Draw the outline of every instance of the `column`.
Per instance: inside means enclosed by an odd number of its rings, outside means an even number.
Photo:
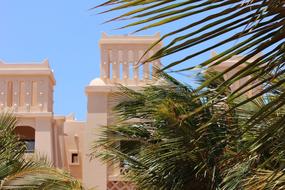
[[[133,52],[134,54],[133,70],[134,79],[137,83],[139,80],[139,63],[138,65],[139,57],[138,52],[137,50]]]
[[[31,82],[30,80],[26,80],[25,83],[25,103],[24,108],[25,106],[25,112],[30,112],[31,110],[30,111],[31,105]]]
[[[113,71],[112,72],[113,75],[112,78],[115,82],[120,80],[120,63],[118,57],[118,53],[117,49],[116,51],[114,50],[112,55],[112,59],[111,61],[113,65],[112,66]]]
[[[51,117],[36,117],[35,122],[36,126],[35,129],[35,151],[41,155],[46,156],[48,159],[49,160],[53,162],[53,151],[52,146],[53,148],[52,133],[52,124]]]
[[[5,86],[5,81],[4,80],[0,80],[0,111],[2,111],[5,107],[6,100],[5,99],[5,91],[6,93]]]
[[[128,52],[127,50],[123,50],[122,52],[123,54],[122,61],[123,67],[123,71],[122,73],[124,82],[127,83],[129,80],[129,67],[128,56]]]
[[[18,111],[19,101],[19,84],[18,80],[14,80],[13,83],[13,98],[14,96],[13,101],[13,108],[16,113]]]
[[[90,161],[89,152],[90,154],[90,148],[93,142],[99,139],[101,132],[101,127],[107,125],[107,93],[93,92],[89,92],[88,97],[88,105],[87,124],[84,133],[83,168],[83,182],[86,187],[91,188],[95,187],[98,190],[107,190],[107,165],[101,162],[101,160],[96,158]]]
[[[105,80],[110,79],[110,61],[108,59],[108,51],[106,50],[102,50],[101,53],[102,61],[101,59],[101,64],[100,73],[101,79]]]
[[[149,80],[150,78],[150,76],[149,65],[150,67],[149,63],[145,63],[143,66],[143,76],[144,80]]]

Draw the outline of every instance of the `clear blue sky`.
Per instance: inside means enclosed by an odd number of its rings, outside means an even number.
[[[77,119],[84,120],[86,115],[86,99],[84,91],[85,86],[94,78],[99,76],[99,63],[100,59],[99,54],[98,41],[103,31],[112,34],[123,34],[128,33],[132,30],[114,30],[117,24],[103,24],[101,23],[117,14],[113,13],[104,15],[96,15],[94,11],[87,10],[99,2],[95,0],[74,1],[76,0],[0,0],[0,59],[9,62],[40,62],[45,59],[49,59],[52,69],[54,70],[57,83],[55,90],[55,99],[54,106],[56,114],[65,115],[71,112],[75,112]],[[141,34],[153,34],[158,31],[164,34],[169,28],[163,27],[140,33]],[[164,60],[164,65],[172,61],[172,57]],[[209,58],[209,54],[205,54],[200,59]],[[174,58],[185,55],[185,52],[179,55]],[[180,21],[181,24],[188,21]],[[173,23],[170,27],[176,27]]]

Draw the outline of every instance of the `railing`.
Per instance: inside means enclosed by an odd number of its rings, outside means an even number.
[[[109,181],[107,185],[107,190],[134,190],[136,189],[135,186],[130,183],[131,182],[125,181]]]
[[[141,62],[152,55],[154,51],[152,51],[147,55],[143,59],[142,57],[146,49],[136,50],[131,50],[117,49],[115,50],[103,50],[102,60],[101,67],[101,77],[105,82],[110,83],[136,84],[142,83],[146,83],[152,81],[153,77],[155,74],[157,69],[160,68],[160,63],[158,60],[151,63],[145,63],[144,65],[140,65],[139,60],[142,58]]]
[[[134,185],[129,181],[125,178],[125,176],[128,172],[129,171],[127,165],[124,165],[122,161],[121,163],[111,165],[109,169],[108,183],[107,186],[108,186],[107,190],[134,190],[136,189]]]

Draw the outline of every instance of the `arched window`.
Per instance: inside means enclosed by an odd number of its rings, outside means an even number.
[[[31,127],[27,126],[17,126],[14,131],[17,136],[19,136],[20,140],[24,142],[25,143],[27,148],[26,152],[29,153],[33,153],[35,149],[35,129]]]

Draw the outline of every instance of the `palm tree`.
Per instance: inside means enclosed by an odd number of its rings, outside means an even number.
[[[196,109],[207,103],[210,98],[205,96],[202,100],[197,93],[196,95],[192,88],[177,81],[173,78],[163,74],[165,80],[163,85],[146,86],[142,91],[138,92],[122,87],[122,92],[116,96],[120,98],[123,96],[125,100],[120,102],[115,108],[115,111],[118,121],[111,126],[106,127],[101,139],[99,142],[95,142],[94,148],[94,155],[98,156],[107,161],[116,162],[123,160],[129,171],[126,176],[132,181],[135,182],[138,187],[144,189],[171,189],[175,190],[188,189],[216,189],[222,181],[222,173],[219,163],[225,155],[224,150],[227,146],[226,139],[238,131],[229,129],[236,124],[236,119],[228,119],[234,117],[233,113],[229,113],[225,116],[212,110],[217,110],[217,107],[212,107],[196,112]],[[215,117],[220,117],[217,121],[209,125],[209,122]],[[97,154],[97,147],[106,150]],[[224,106],[220,105],[218,106],[221,110]],[[114,101],[118,101],[117,97]],[[199,127],[206,127],[203,129]]]
[[[94,8],[103,7],[107,9],[103,13],[120,10],[120,15],[107,21],[107,22],[125,20],[132,21],[120,28],[138,27],[137,32],[177,22],[176,27],[169,27],[165,35],[156,43],[152,47],[163,40],[169,38],[170,42],[157,52],[150,58],[146,62],[169,56],[178,52],[190,49],[192,53],[181,59],[177,60],[162,69],[175,68],[176,65],[189,61],[198,56],[215,48],[228,45],[234,41],[235,45],[225,49],[224,51],[210,59],[204,61],[196,66],[187,66],[177,71],[185,71],[197,68],[211,67],[229,59],[232,56],[245,53],[245,57],[220,74],[221,76],[239,65],[243,64],[250,59],[257,55],[261,55],[257,59],[219,86],[218,90],[223,91],[222,85],[229,85],[240,79],[250,75],[252,79],[230,95],[232,99],[240,90],[245,88],[250,83],[260,77],[265,77],[265,82],[272,80],[266,74],[272,72],[276,78],[284,73],[285,31],[285,0],[222,0],[218,1],[212,0],[183,0],[179,1],[165,0],[135,0],[129,1],[113,0],[109,0]],[[199,89],[205,88],[209,82],[220,76],[216,76],[202,84]],[[254,97],[257,97],[271,90],[266,87],[263,92]],[[196,45],[203,45],[202,50],[195,51]],[[178,22],[184,19],[190,23],[184,25]],[[274,88],[280,86],[280,84],[276,84]],[[214,41],[218,36],[220,40]],[[261,56],[262,51],[267,52]],[[255,73],[255,77],[251,76]],[[262,85],[264,81],[260,81]]]
[[[164,67],[163,70],[174,67],[179,64],[189,61],[198,56],[215,48],[227,45],[233,41],[235,45],[225,49],[224,51],[212,58],[204,61],[196,66],[188,66],[178,71],[186,71],[195,68],[211,67],[229,59],[234,55],[243,54],[247,55],[243,59],[233,65],[221,74],[221,75],[244,63],[259,54],[257,59],[223,83],[229,85],[236,80],[253,74],[257,74],[256,78],[250,79],[253,80],[272,72],[275,77],[282,75],[284,70],[284,61],[285,37],[284,33],[285,17],[285,4],[284,0],[222,0],[218,1],[212,0],[183,0],[179,1],[165,0],[134,0],[130,1],[112,0],[106,0],[105,2],[93,8],[105,7],[103,13],[119,11],[118,16],[105,22],[120,21],[131,21],[119,29],[134,27],[138,27],[134,32],[138,32],[181,21],[187,19],[190,23],[184,25],[180,23],[173,27],[167,28],[169,29],[154,46],[162,40],[169,38],[170,42],[145,62],[150,61],[171,55],[184,50],[191,49],[191,54]],[[195,47],[202,44],[204,48],[195,52]],[[210,80],[203,84],[200,88],[206,87]],[[212,41],[219,36],[220,40]],[[271,78],[265,77],[266,81],[271,80]],[[276,84],[275,88],[281,84]],[[243,86],[244,88],[250,81]],[[262,94],[267,92],[265,89]],[[265,54],[261,54],[264,50]],[[231,96],[236,93],[235,91]]]
[[[225,90],[224,86],[229,86],[238,80],[243,79],[248,81],[228,96],[228,101],[232,101],[236,98],[258,86],[262,86],[263,90],[256,94],[252,97],[241,102],[240,105],[244,104],[256,98],[272,92],[283,84],[283,80],[273,85],[267,85],[267,83],[284,74],[285,52],[285,0],[222,0],[218,1],[210,0],[183,0],[179,1],[165,0],[160,1],[152,0],[135,0],[129,1],[113,0],[109,0],[96,7],[106,7],[104,12],[120,11],[120,15],[106,22],[125,20],[132,22],[120,28],[138,27],[137,32],[173,23],[179,23],[174,27],[169,27],[165,35],[158,41],[151,48],[164,39],[171,39],[168,43],[145,62],[169,56],[181,51],[190,50],[190,54],[165,66],[162,70],[166,70],[170,68],[175,70],[176,66],[182,63],[186,63],[182,69],[176,70],[177,72],[188,71],[197,68],[210,68],[227,60],[236,55],[242,54],[246,55],[242,59],[218,75],[204,82],[197,90],[205,90],[210,82],[222,76],[242,64],[247,65],[242,69],[233,75],[226,81],[217,87],[217,92],[221,93]],[[195,66],[187,66],[187,63],[196,57],[212,49],[226,46],[230,47],[212,58],[203,61]],[[277,96],[279,102],[284,106],[285,102],[281,96]],[[184,25],[179,22],[184,19],[190,23]],[[195,51],[195,49],[199,45],[204,48]],[[267,108],[264,112],[270,112]],[[253,61],[246,63],[251,59]],[[218,99],[215,95],[214,99]]]
[[[128,169],[127,178],[132,181],[141,189],[171,189],[175,190],[190,189],[284,189],[285,181],[282,169],[284,165],[284,132],[279,130],[278,126],[274,130],[271,124],[285,116],[285,108],[273,112],[270,119],[248,122],[248,118],[252,117],[258,113],[260,109],[269,105],[270,99],[275,99],[275,95],[259,98],[242,106],[236,107],[237,102],[230,104],[224,99],[231,90],[227,89],[223,95],[219,95],[223,102],[210,102],[213,107],[202,107],[212,100],[212,96],[220,94],[214,90],[224,80],[216,81],[207,87],[213,93],[202,96],[198,94],[189,86],[183,84],[164,74],[165,81],[163,85],[146,86],[142,91],[138,92],[122,87],[121,93],[117,95],[114,101],[122,100],[115,108],[117,120],[113,125],[106,127],[100,140],[93,145],[94,155],[108,162],[115,163],[123,160]],[[214,73],[200,79],[201,82],[218,74]],[[101,149],[98,154],[97,148]],[[243,101],[241,97],[239,101]]]
[[[24,158],[26,147],[13,132],[16,126],[17,121],[15,117],[10,113],[1,113],[0,116],[0,189],[21,189],[25,190],[40,189],[51,189],[58,190],[71,189],[76,190],[83,189],[80,182],[78,181],[65,171],[51,167],[53,166],[43,159],[39,160],[27,159]]]
[[[191,50],[189,54],[185,57],[165,66],[162,70],[166,71],[170,68],[178,73],[198,68],[203,70],[211,68],[227,60],[236,55],[243,54],[244,58],[217,75],[211,76],[202,82],[198,88],[190,92],[197,99],[202,100],[207,99],[206,103],[196,105],[196,108],[184,116],[191,120],[194,115],[204,110],[211,110],[222,105],[228,108],[220,110],[218,115],[225,115],[234,112],[237,123],[232,125],[234,133],[226,138],[232,141],[226,141],[226,150],[230,150],[230,154],[226,154],[220,166],[223,170],[221,188],[228,189],[238,189],[242,187],[246,189],[284,189],[283,177],[284,173],[284,125],[285,117],[284,113],[285,95],[284,87],[285,31],[285,0],[222,0],[218,1],[208,0],[184,0],[178,1],[164,0],[160,1],[154,0],[135,0],[129,1],[109,0],[98,6],[107,8],[104,12],[119,11],[120,15],[108,21],[129,20],[132,22],[120,28],[138,27],[137,32],[173,23],[177,23],[183,19],[189,21],[185,26],[180,23],[173,27],[169,27],[167,32],[158,42],[165,39],[170,39],[170,42],[146,61],[150,61],[164,57],[170,56],[182,51]],[[203,61],[195,66],[187,66],[188,62],[208,51],[222,46],[225,50],[212,58]],[[227,80],[217,84],[213,89],[209,88],[210,83],[219,81],[223,75],[243,64],[245,66]],[[219,118],[214,115],[205,124],[198,127],[197,131],[205,131],[212,123],[216,123]],[[229,86],[240,79],[248,80],[236,90],[227,94]],[[247,92],[262,85],[262,90],[250,97],[246,98],[241,97]],[[183,64],[185,68],[179,69],[175,66]],[[195,51],[198,44],[204,48]],[[204,136],[209,135],[206,131]]]

